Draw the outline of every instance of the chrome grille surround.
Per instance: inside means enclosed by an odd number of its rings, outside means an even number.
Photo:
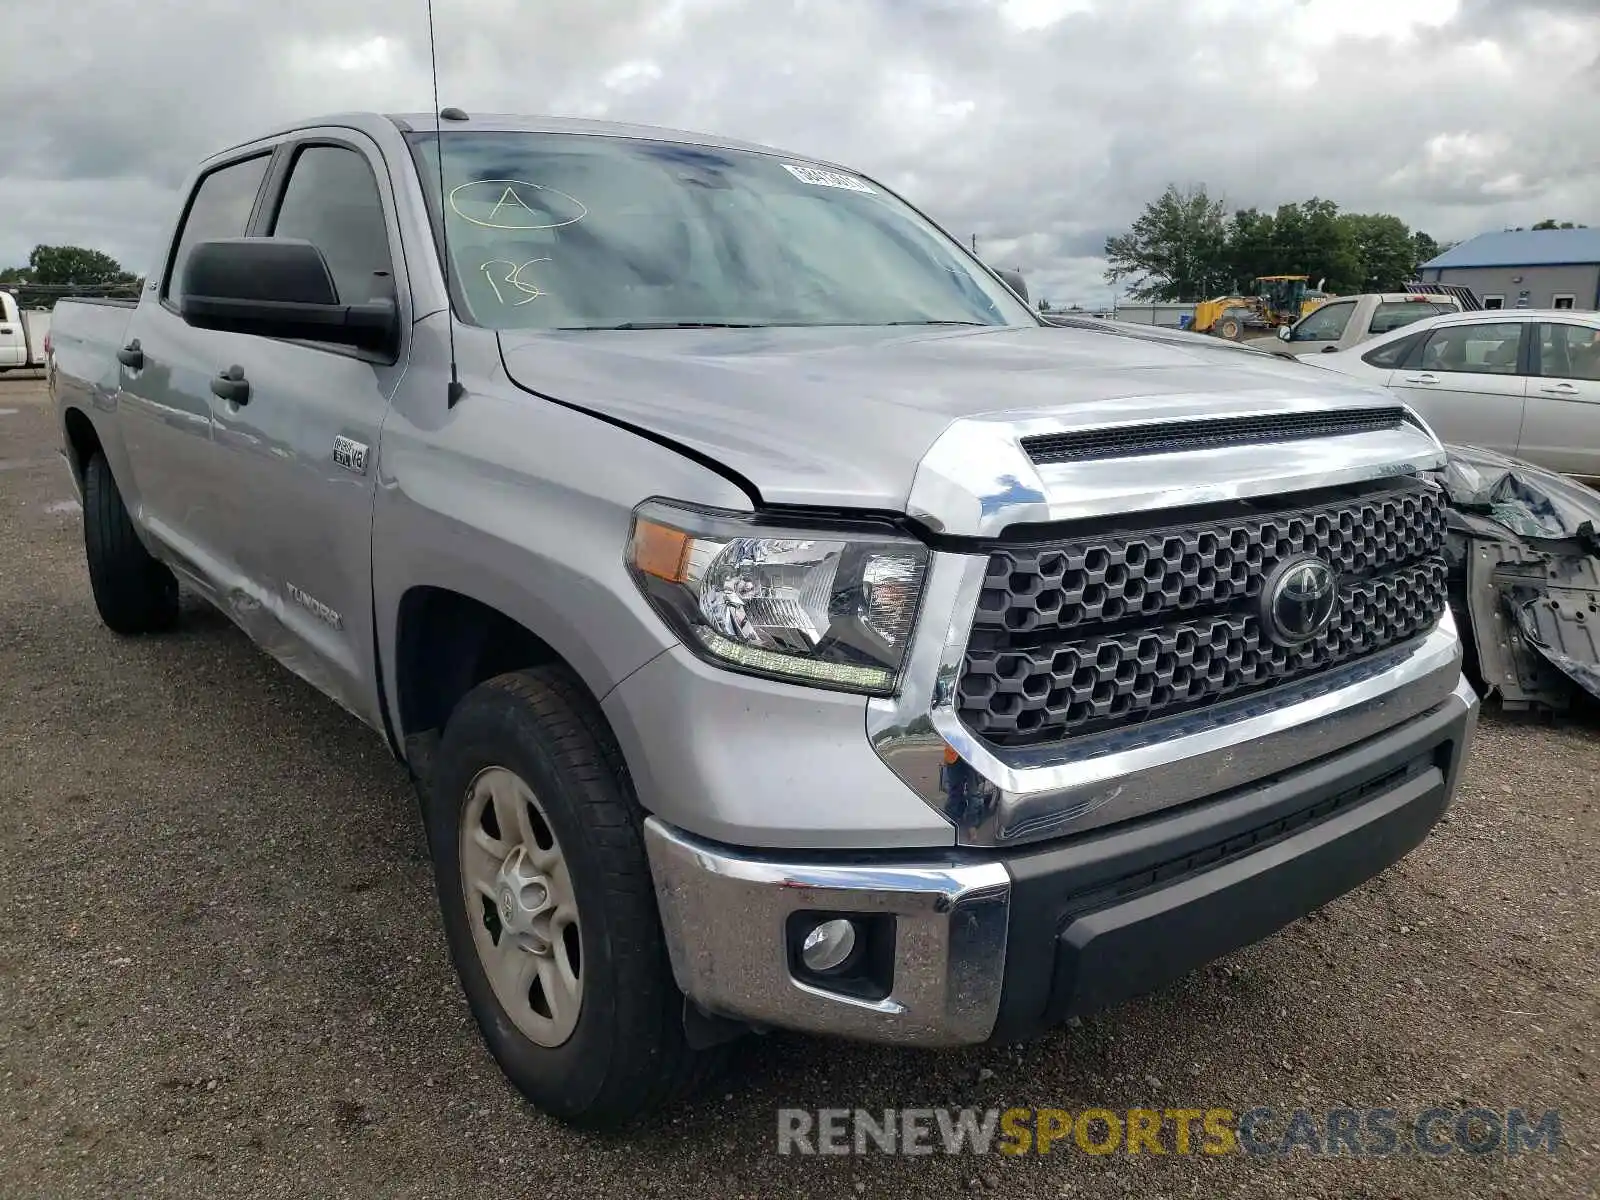
[[[1471,696],[1461,678],[1461,644],[1448,608],[1425,632],[1290,681],[1144,720],[1039,744],[1000,746],[976,735],[957,712],[957,696],[991,556],[965,548],[974,539],[1020,546],[1040,526],[1079,521],[1156,529],[1195,507],[1237,504],[1273,507],[1270,499],[1380,483],[1402,489],[1444,465],[1445,451],[1426,423],[1387,394],[1353,385],[1332,393],[1305,375],[1309,391],[1296,390],[1297,374],[1278,391],[1264,387],[1245,395],[1204,392],[1079,402],[1059,411],[1003,413],[954,420],[924,456],[906,501],[906,514],[946,541],[930,561],[922,609],[896,696],[867,701],[867,736],[885,765],[952,826],[957,845],[1015,845],[1055,838],[1123,822],[1278,774]],[[1030,460],[1021,442],[1031,436],[1133,426],[1157,436],[1162,423],[1371,407],[1393,401],[1407,416],[1396,428],[1270,445],[1227,445],[1161,455],[1039,465]],[[1162,614],[1178,621],[1200,614],[1198,608]]]

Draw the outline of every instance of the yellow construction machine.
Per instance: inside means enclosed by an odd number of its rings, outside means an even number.
[[[1248,297],[1232,296],[1203,301],[1197,304],[1191,330],[1237,341],[1253,333],[1268,333],[1280,326],[1293,323],[1329,299],[1321,289],[1321,280],[1316,287],[1309,286],[1309,275],[1273,275],[1258,277],[1254,282],[1256,294]]]

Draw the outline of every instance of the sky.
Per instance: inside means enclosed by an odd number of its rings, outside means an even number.
[[[1325,196],[1347,210],[1389,212],[1445,241],[1550,217],[1600,226],[1600,0],[434,0],[441,103],[475,110],[603,117],[712,132],[844,163],[893,187],[995,265],[1022,268],[1035,297],[1099,307],[1112,299],[1100,252],[1168,183],[1201,184],[1236,208]],[[200,157],[284,123],[337,110],[425,111],[431,108],[425,0],[73,0],[6,5],[7,58],[0,89],[0,266],[23,262],[34,243],[92,245],[143,273],[159,255],[186,175]]]

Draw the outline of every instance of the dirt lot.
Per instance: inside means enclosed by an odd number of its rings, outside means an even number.
[[[542,1119],[508,1089],[478,1040],[448,964],[409,788],[375,735],[252,648],[221,616],[195,606],[173,636],[120,640],[97,623],[82,562],[79,524],[40,382],[0,381],[0,1147],[4,1195],[630,1196],[1142,1196],[1594,1196],[1600,1183],[1600,719],[1553,729],[1486,715],[1459,805],[1423,847],[1383,877],[1283,933],[1160,993],[1023,1047],[931,1055],[773,1038],[750,1042],[714,1090],[676,1114],[628,1137],[586,1138]],[[783,1158],[775,1152],[778,1107],[977,1106],[1129,1107],[1390,1107],[1412,1116],[1431,1106],[1560,1109],[1559,1153],[1327,1158],[1090,1157],[1068,1146],[1047,1157]]]

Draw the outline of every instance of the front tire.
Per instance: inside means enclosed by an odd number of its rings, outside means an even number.
[[[103,623],[118,634],[133,635],[166,630],[176,622],[179,612],[178,583],[170,570],[150,554],[139,539],[103,453],[96,452],[85,467],[83,507],[85,551],[93,596]]]
[[[494,1057],[513,1084],[537,1107],[566,1122],[589,1128],[616,1128],[660,1106],[688,1088],[708,1061],[685,1042],[682,996],[672,978],[642,836],[641,817],[621,757],[592,699],[562,667],[546,667],[499,676],[469,692],[449,718],[434,765],[426,820],[447,941],[472,1013]]]

